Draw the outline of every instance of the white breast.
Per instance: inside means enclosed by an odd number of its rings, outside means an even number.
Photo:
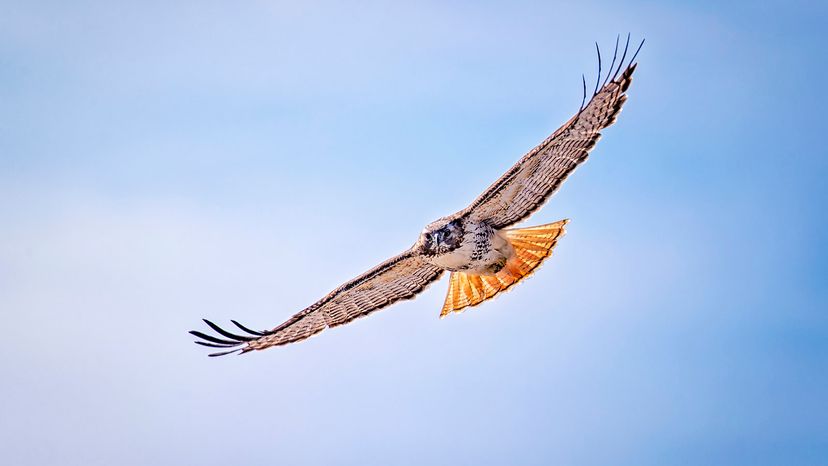
[[[472,262],[472,258],[475,248],[473,241],[468,241],[464,238],[462,245],[458,248],[448,253],[432,257],[430,260],[433,264],[445,269],[453,271],[458,271],[467,269]]]
[[[493,268],[499,269],[505,261],[513,252],[511,245],[488,225],[480,224],[466,224],[465,233],[460,247],[448,253],[432,257],[430,262],[447,270],[481,274],[492,273]]]

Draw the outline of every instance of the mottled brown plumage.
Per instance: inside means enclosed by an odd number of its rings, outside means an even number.
[[[301,341],[327,328],[342,325],[404,299],[411,299],[446,272],[451,271],[450,283],[441,317],[479,304],[506,290],[532,273],[550,254],[564,232],[566,220],[530,228],[506,229],[533,214],[554,194],[568,176],[584,161],[600,137],[601,130],[614,123],[627,98],[625,94],[632,80],[637,52],[624,68],[624,62],[630,37],[617,68],[613,73],[617,52],[601,87],[600,54],[598,80],[592,97],[570,120],[522,158],[464,210],[438,220],[427,226],[413,247],[343,285],[272,330],[256,331],[232,321],[244,334],[232,333],[204,320],[220,337],[196,331],[190,332],[201,339],[195,343],[226,350],[210,355],[215,356],[239,351],[246,352]]]

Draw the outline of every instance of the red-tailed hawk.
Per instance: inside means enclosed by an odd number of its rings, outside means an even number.
[[[219,337],[196,331],[189,332],[202,340],[197,344],[224,349],[209,356],[218,356],[235,352],[247,352],[300,341],[331,327],[340,326],[402,300],[413,298],[446,271],[450,272],[449,288],[440,317],[479,304],[516,284],[529,275],[551,254],[568,220],[534,227],[514,229],[508,228],[525,219],[541,207],[556,191],[567,177],[584,161],[600,137],[600,131],[614,123],[625,101],[636,65],[635,59],[643,41],[625,67],[629,35],[617,68],[618,40],[609,70],[602,84],[601,57],[598,51],[598,77],[592,97],[586,103],[586,84],[584,79],[584,98],[578,112],[560,128],[524,156],[470,205],[466,209],[428,224],[411,248],[342,285],[318,301],[271,330],[255,331],[231,320],[245,335],[234,334],[205,319],[206,323]]]

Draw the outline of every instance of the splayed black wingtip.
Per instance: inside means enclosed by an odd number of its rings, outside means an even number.
[[[236,340],[245,342],[250,341],[256,339],[253,337],[243,336],[234,334],[227,331],[221,328],[217,325],[206,319],[201,319],[215,331],[223,336]]]
[[[268,334],[265,332],[255,331],[250,329],[245,326],[234,320],[230,321],[237,327],[243,331],[248,333],[252,335],[260,336],[264,336]]]
[[[202,319],[207,326],[224,338],[220,338],[199,331],[193,330],[188,333],[202,340],[200,341],[195,341],[196,344],[207,347],[224,349],[229,348],[233,348],[231,350],[209,354],[210,358],[235,353],[243,354],[251,350],[250,346],[245,346],[250,342],[262,337],[268,335],[268,331],[258,331],[252,330],[236,321],[230,320],[235,326],[251,336],[232,333],[222,328],[216,324],[206,319]]]
[[[630,61],[630,65],[628,66],[635,66],[635,60],[638,54],[643,46],[645,41],[646,41],[646,38],[642,38],[642,40],[639,45],[632,57]]]
[[[198,331],[193,330],[189,332],[191,334],[197,337],[202,339],[213,343],[234,345],[242,343],[238,341],[226,340],[214,337]]]
[[[616,41],[613,54],[613,58],[611,63],[609,67],[609,71],[606,76],[603,83],[602,82],[602,87],[606,85],[611,75],[615,65],[617,58],[618,49],[620,40],[620,34],[617,34]]]
[[[230,348],[238,346],[238,344],[219,344],[201,341],[194,341],[194,343],[207,347],[218,348]]]
[[[244,353],[243,349],[235,349],[233,350],[223,352],[213,353],[212,353],[207,356],[211,357],[217,357],[235,353],[242,354]]]
[[[624,47],[619,61],[618,56],[620,41],[620,34],[616,36],[616,41],[614,49],[612,61],[605,75],[604,74],[602,63],[602,57],[598,43],[596,41],[596,50],[598,62],[598,74],[594,91],[592,97],[598,95],[608,83],[617,81],[620,72],[622,76],[630,74],[636,67],[635,59],[642,48],[645,41],[644,39],[640,42],[634,53],[629,61],[625,60],[630,50],[630,43],[631,35],[629,32],[626,37]],[[579,112],[583,111],[585,107],[590,104],[586,101],[587,94],[585,75],[582,75],[583,96]]]
[[[601,57],[600,48],[597,42],[595,42],[596,50],[598,61],[598,72],[595,87],[593,94],[594,96],[598,93],[600,82],[601,84],[602,68],[602,61]]]
[[[625,43],[625,46],[621,58],[619,62],[618,67],[613,75],[613,81],[617,78],[618,74],[623,67],[627,53],[628,53],[630,39],[631,37],[630,33],[628,33]]]

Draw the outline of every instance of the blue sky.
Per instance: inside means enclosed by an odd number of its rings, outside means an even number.
[[[344,464],[815,465],[828,463],[828,273],[824,94],[826,6],[815,2],[718,3],[714,2],[425,3],[140,2],[88,2],[0,2],[0,306],[5,350],[0,353],[0,455],[11,464]],[[572,115],[581,100],[580,74],[595,75],[594,41],[610,50],[617,32],[647,39],[625,111],[598,145],[590,160],[527,225],[572,218],[567,235],[541,270],[513,292],[459,316],[437,320],[446,284],[440,281],[420,297],[303,343],[242,357],[211,359],[186,335],[204,316],[225,324],[231,317],[258,329],[274,326],[351,277],[411,245],[424,224],[462,208],[525,152]]]

